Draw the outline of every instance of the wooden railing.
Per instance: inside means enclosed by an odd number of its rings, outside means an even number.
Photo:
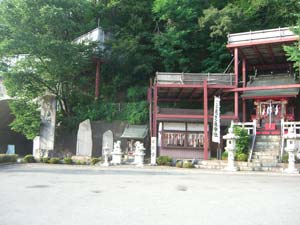
[[[210,85],[218,85],[216,84],[233,86],[235,82],[234,81],[234,74],[232,73],[175,73],[161,72],[157,72],[156,75],[156,82],[159,84],[203,84],[204,80],[207,80],[209,86]]]

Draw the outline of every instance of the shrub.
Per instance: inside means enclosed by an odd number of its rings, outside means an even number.
[[[282,162],[284,163],[288,163],[288,157],[289,159],[288,153],[284,153],[282,157]]]
[[[83,165],[87,164],[83,161],[80,161],[79,160],[75,161],[75,164],[78,165]]]
[[[31,155],[26,155],[23,160],[25,163],[34,163],[35,161],[34,156],[30,154]]]
[[[60,159],[56,157],[52,157],[54,158],[50,158],[49,163],[52,164],[60,164]]]
[[[40,160],[44,163],[49,163],[50,159],[49,157],[45,157]]]
[[[177,161],[176,163],[176,167],[181,168],[183,167],[183,161],[179,160],[181,161]]]
[[[14,154],[10,155],[4,154],[0,154],[0,163],[14,162],[18,161],[17,160],[18,155]]]
[[[157,164],[159,165],[170,166],[172,163],[172,158],[171,158],[168,156],[161,156],[157,158]]]
[[[239,153],[241,154],[237,154],[236,159],[237,157],[237,161],[247,161],[248,159],[248,155],[244,153]]]
[[[64,164],[72,164],[73,162],[71,158],[69,157],[65,157],[64,160]]]
[[[91,161],[91,165],[94,165],[101,161],[99,158],[92,158]]]
[[[221,156],[222,160],[227,160],[228,156],[228,152],[226,151],[225,150],[222,154],[222,158]]]
[[[184,161],[183,164],[183,168],[194,168],[194,166],[192,162],[188,161]]]
[[[236,152],[238,152],[238,154],[243,153],[248,154],[249,144],[249,136],[247,130],[238,126],[234,126],[234,134],[240,137],[236,141]]]

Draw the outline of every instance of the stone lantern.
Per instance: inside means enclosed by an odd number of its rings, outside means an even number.
[[[295,154],[297,151],[296,140],[299,139],[299,135],[297,134],[296,133],[294,128],[292,127],[290,127],[287,134],[284,134],[284,138],[286,139],[286,146],[284,150],[288,153],[288,168],[284,171],[287,173],[299,173],[298,169],[296,168],[295,167]]]
[[[143,167],[144,165],[144,160],[145,152],[144,154],[145,149],[143,143],[142,143],[138,141],[136,143],[136,148],[134,153],[134,157],[135,157],[134,161],[137,167]]]
[[[111,154],[112,156],[112,164],[117,165],[121,164],[122,153],[120,145],[121,145],[121,141],[118,141],[114,143],[114,148]]]
[[[110,166],[110,163],[108,159],[110,154],[110,149],[107,144],[103,149],[104,161],[105,162],[101,165],[106,166]]]
[[[237,171],[238,169],[234,164],[234,156],[236,149],[236,140],[239,139],[239,136],[236,136],[233,131],[233,127],[231,126],[228,130],[228,134],[222,137],[226,140],[226,145],[225,149],[228,153],[228,163],[226,168],[225,166],[225,170],[228,171]]]

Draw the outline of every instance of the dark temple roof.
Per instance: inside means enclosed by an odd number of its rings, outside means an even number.
[[[252,78],[252,80],[247,83],[247,87],[268,86],[284,85],[291,84],[298,84],[300,83],[297,79],[296,81],[293,76],[290,76],[286,74],[281,74],[277,75],[265,75]],[[290,88],[288,89],[282,89],[262,90],[258,90],[246,91],[242,94],[242,98],[263,97],[273,96],[282,97],[296,97],[299,93],[299,88]]]

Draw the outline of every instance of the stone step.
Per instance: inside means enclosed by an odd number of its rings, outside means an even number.
[[[279,135],[257,135],[256,138],[257,141],[279,141],[281,140],[281,136]]]
[[[258,156],[278,156],[279,154],[279,152],[277,151],[261,151],[257,152],[253,152],[253,155]]]
[[[279,147],[281,143],[279,142],[255,142],[255,146],[275,146]]]

